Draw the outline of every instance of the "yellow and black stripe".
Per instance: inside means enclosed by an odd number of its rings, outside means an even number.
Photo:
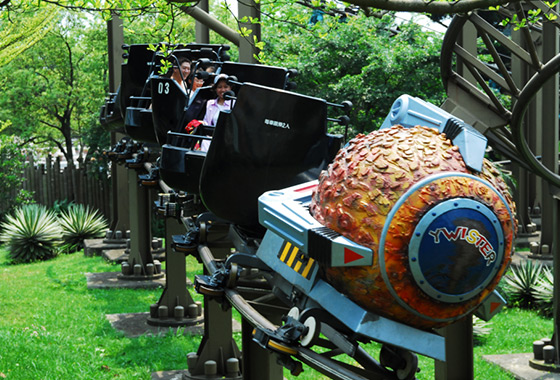
[[[305,278],[309,280],[313,272],[315,262],[312,258],[308,257],[300,251],[298,247],[294,246],[289,242],[285,241],[280,250],[278,254],[278,258],[299,274]]]

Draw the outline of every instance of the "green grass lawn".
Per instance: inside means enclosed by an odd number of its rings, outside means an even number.
[[[108,263],[99,257],[85,257],[82,252],[70,255],[62,255],[53,260],[31,264],[7,265],[5,253],[0,250],[0,378],[29,380],[34,379],[150,379],[153,371],[186,369],[186,354],[197,350],[201,337],[185,336],[179,333],[128,338],[113,329],[106,318],[106,314],[137,312],[148,312],[150,304],[158,301],[162,290],[95,289],[87,290],[85,272],[118,271],[120,267]],[[551,320],[539,317],[535,312],[507,309],[492,320],[492,333],[475,347],[475,379],[514,379],[509,374],[481,359],[483,355],[531,352],[533,341],[545,337],[551,337],[553,328]],[[433,360],[420,356],[421,371],[418,375],[419,379],[434,379]],[[322,375],[308,368],[297,379],[323,379]],[[295,379],[286,370],[285,374],[288,379]],[[189,260],[189,270],[194,265]]]

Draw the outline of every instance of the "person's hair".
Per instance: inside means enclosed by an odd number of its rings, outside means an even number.
[[[187,83],[192,84],[194,80],[195,78],[196,80],[196,74],[200,72],[202,72],[206,71],[201,68],[198,68],[196,71],[196,72],[190,74],[188,80],[190,81]],[[197,78],[200,79],[204,81],[204,79],[202,78]]]
[[[188,62],[190,65],[192,62],[192,61],[186,57],[181,57],[178,59],[179,65],[180,66],[183,64],[181,63]]]
[[[228,76],[225,74],[219,74],[214,78],[214,82],[212,86],[213,89],[215,90],[220,81],[225,81],[227,85],[231,87],[231,84],[228,83]]]

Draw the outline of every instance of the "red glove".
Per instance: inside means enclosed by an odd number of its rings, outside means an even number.
[[[199,126],[203,124],[199,121],[195,119],[194,119],[190,121],[185,128],[186,132],[190,134],[191,133]]]

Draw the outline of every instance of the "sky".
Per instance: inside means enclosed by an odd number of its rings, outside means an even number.
[[[436,23],[431,20],[426,16],[422,14],[406,12],[396,12],[397,19],[399,19],[403,22],[412,19],[417,23],[423,26],[428,30],[429,30],[444,34],[447,28],[438,23]],[[447,25],[448,25],[451,19],[450,18],[442,22]]]

